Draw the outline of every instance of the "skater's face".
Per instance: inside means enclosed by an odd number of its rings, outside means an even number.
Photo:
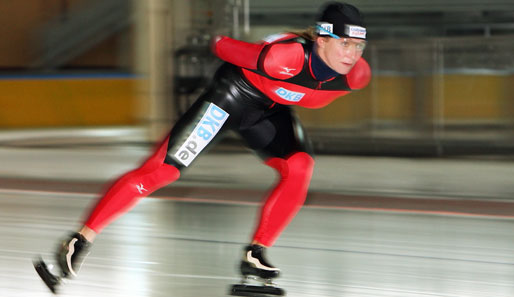
[[[351,38],[338,38],[340,39],[329,37],[318,37],[316,40],[316,49],[319,56],[329,67],[338,73],[343,75],[347,74],[361,57],[367,42],[361,39]]]

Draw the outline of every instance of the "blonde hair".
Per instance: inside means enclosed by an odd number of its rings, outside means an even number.
[[[311,26],[301,31],[294,31],[288,32],[297,35],[307,40],[314,41],[315,41],[318,36],[318,35],[315,28]]]

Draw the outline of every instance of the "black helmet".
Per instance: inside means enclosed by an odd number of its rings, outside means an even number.
[[[359,10],[354,6],[350,4],[338,2],[328,2],[323,7],[316,26],[318,34],[322,36],[341,37],[349,37],[353,38],[366,39],[366,29],[363,21],[363,17]]]

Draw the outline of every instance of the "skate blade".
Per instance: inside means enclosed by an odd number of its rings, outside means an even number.
[[[257,297],[280,296],[285,296],[285,291],[282,289],[274,286],[264,285],[252,285],[240,284],[236,284],[231,286],[230,295],[235,296],[244,296]]]
[[[50,270],[42,258],[39,256],[38,258],[33,260],[33,264],[36,271],[40,277],[49,289],[50,289],[52,293],[57,294],[57,289],[58,287],[61,283],[61,277],[57,276],[50,272]]]

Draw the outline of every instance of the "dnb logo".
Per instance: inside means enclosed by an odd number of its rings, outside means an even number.
[[[302,99],[305,94],[305,93],[294,92],[283,88],[280,88],[275,91],[275,92],[278,96],[285,100],[292,102],[298,102]]]
[[[229,116],[229,114],[215,104],[210,103],[207,108],[201,119],[186,140],[180,147],[174,155],[175,159],[187,167],[196,157],[210,142],[221,129],[221,128]]]

